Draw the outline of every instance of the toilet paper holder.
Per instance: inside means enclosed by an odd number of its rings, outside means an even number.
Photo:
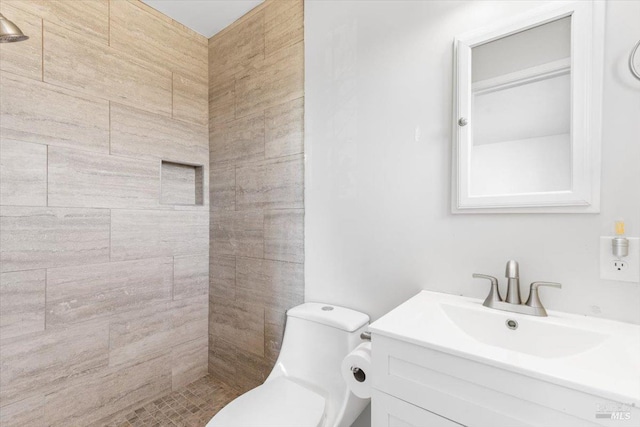
[[[356,366],[352,366],[350,369],[353,375],[355,380],[359,382],[364,382],[366,379],[366,373],[360,368]],[[360,338],[365,341],[371,341],[371,332],[367,331],[365,331],[360,334]]]
[[[371,395],[371,342],[367,340],[372,334],[365,332],[361,336],[364,342],[360,342],[350,353],[346,355],[341,364],[341,374],[349,389],[356,397],[363,399],[369,399]]]
[[[356,381],[360,382],[364,382],[366,379],[366,375],[364,371],[358,367],[352,365],[351,370]]]

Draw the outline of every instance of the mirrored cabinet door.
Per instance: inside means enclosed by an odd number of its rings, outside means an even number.
[[[599,201],[599,133],[601,62],[601,42],[599,11],[596,5],[587,2],[571,4],[535,12],[498,26],[461,36],[456,39],[456,94],[453,193],[453,213],[476,212],[597,212]]]

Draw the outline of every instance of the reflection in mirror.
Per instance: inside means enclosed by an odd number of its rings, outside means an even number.
[[[469,184],[470,196],[487,196],[549,192],[571,190],[572,184],[571,109],[571,18],[570,16],[476,46],[472,48],[472,95],[471,99],[472,135]]]

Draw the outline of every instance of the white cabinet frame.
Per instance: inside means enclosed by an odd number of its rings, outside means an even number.
[[[598,213],[600,208],[600,175],[602,80],[604,37],[604,1],[577,1],[572,2],[555,2],[544,8],[535,10],[490,28],[485,28],[456,37],[454,45],[454,87],[452,186],[452,213]],[[472,109],[471,48],[516,33],[560,19],[571,15],[571,183],[571,190],[563,191],[481,196],[471,196],[469,183],[473,124]],[[460,126],[457,121],[463,117],[468,119],[467,126]]]

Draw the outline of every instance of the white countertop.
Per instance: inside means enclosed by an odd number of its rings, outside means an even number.
[[[548,311],[548,317],[539,317],[496,310],[482,306],[482,300],[434,292],[423,291],[370,325],[370,330],[374,335],[382,335],[469,359],[613,400],[628,405],[640,406],[640,325],[631,324],[552,311]],[[519,322],[518,330],[509,330],[504,323],[508,318]]]

